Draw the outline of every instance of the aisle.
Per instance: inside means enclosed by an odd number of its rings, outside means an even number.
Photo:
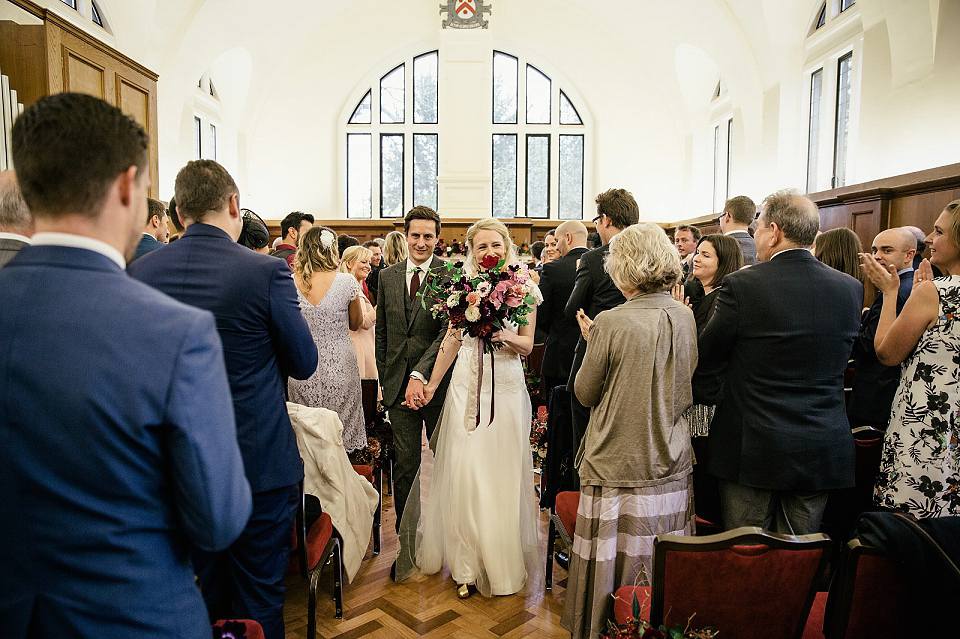
[[[389,577],[390,567],[397,554],[397,542],[394,530],[395,516],[391,496],[384,496],[382,553],[372,557],[372,543],[353,583],[344,585],[344,619],[335,620],[332,596],[332,571],[328,566],[318,582],[317,636],[327,639],[417,637],[519,638],[530,637],[537,639],[570,637],[559,625],[567,573],[555,565],[553,592],[544,593],[542,577],[528,584],[518,595],[486,599],[476,594],[466,600],[457,599],[454,585],[446,569],[439,574],[401,584],[393,583]],[[296,573],[287,577],[287,593],[284,614],[287,639],[301,639],[306,636],[307,582]],[[545,541],[549,520],[547,511],[540,511],[541,557],[546,555]],[[424,474],[432,468],[432,456],[427,453],[424,457]]]

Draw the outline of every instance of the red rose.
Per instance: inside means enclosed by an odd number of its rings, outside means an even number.
[[[645,630],[645,631],[641,638],[642,639],[666,639],[666,635],[660,630],[651,626]]]
[[[499,262],[499,258],[494,254],[487,254],[480,263],[480,266],[485,269],[491,269],[497,266]]]

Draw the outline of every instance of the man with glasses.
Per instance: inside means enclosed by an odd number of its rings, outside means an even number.
[[[579,260],[574,287],[565,308],[566,320],[576,323],[578,312],[582,310],[591,321],[600,312],[619,306],[626,300],[605,270],[603,264],[609,249],[609,241],[621,231],[639,221],[639,208],[632,194],[624,189],[611,189],[596,196],[597,216],[592,220],[602,240],[602,246],[582,254]],[[573,451],[578,450],[589,420],[590,409],[579,403],[574,392],[574,382],[586,350],[586,340],[581,336],[578,341],[566,389],[571,393],[571,400],[573,431]]]

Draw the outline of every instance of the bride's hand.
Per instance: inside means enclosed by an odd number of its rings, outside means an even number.
[[[436,391],[436,387],[429,383],[423,387],[423,398],[424,396],[423,405],[428,404],[432,399]]]

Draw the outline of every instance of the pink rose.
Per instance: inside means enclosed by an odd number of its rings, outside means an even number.
[[[476,307],[480,302],[482,297],[477,291],[473,291],[467,294],[466,298],[468,305],[472,307]]]

